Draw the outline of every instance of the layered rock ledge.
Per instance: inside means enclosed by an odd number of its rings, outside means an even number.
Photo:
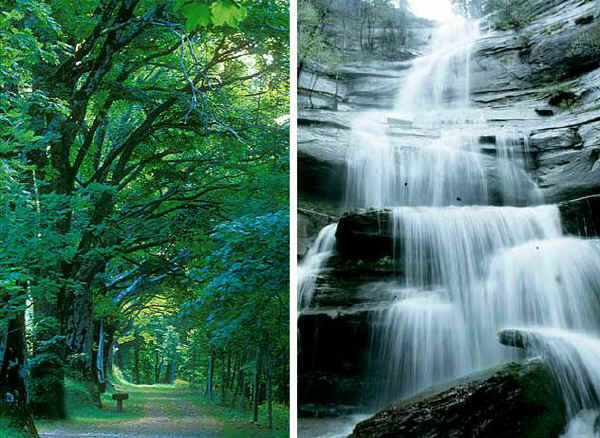
[[[347,258],[376,259],[393,255],[394,239],[392,221],[392,209],[370,209],[349,212],[343,215],[339,222],[336,235],[337,241],[337,250]],[[593,195],[569,201],[562,202],[558,204],[562,228],[565,234],[587,237],[595,237],[600,235],[600,195]]]

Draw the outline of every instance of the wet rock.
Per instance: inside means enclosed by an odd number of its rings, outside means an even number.
[[[390,209],[370,209],[368,210],[357,210],[344,214],[340,220],[336,233],[337,245],[338,251],[346,257],[351,258],[361,258],[367,260],[371,260],[393,255],[392,212]]]
[[[539,130],[532,134],[532,143],[535,143],[535,137],[548,135],[556,138],[547,146],[559,146],[546,148],[543,142],[537,142],[535,159],[536,163],[535,178],[543,192],[546,202],[552,203],[600,193],[600,163],[598,159],[600,151],[600,113],[596,110],[588,113],[581,113],[564,120],[560,125],[555,128]],[[552,135],[549,131],[555,131]]]
[[[361,413],[364,407],[360,406],[336,404],[332,403],[324,404],[307,403],[299,406],[299,418],[314,418],[337,417],[352,415]],[[326,377],[324,381],[326,385],[327,383]]]
[[[351,128],[351,123],[349,117],[335,111],[321,110],[305,110],[299,112],[297,120],[298,120],[298,125],[304,127],[306,126],[311,127],[322,127],[339,129],[350,130]]]
[[[315,64],[309,64],[303,68],[298,79],[298,89],[310,94],[318,94],[322,95],[335,96],[341,100],[346,96],[346,87],[344,81],[336,77],[335,73],[328,71],[328,67]]]
[[[369,340],[368,314],[364,312],[350,315],[341,315],[335,319],[325,314],[302,315],[298,321],[299,342],[301,346],[298,358],[298,392],[300,412],[308,410],[305,405],[358,405],[372,399],[375,395],[364,378]]]
[[[544,108],[536,108],[535,111],[538,115],[545,117],[553,116],[554,115],[554,111],[550,109]]]
[[[347,169],[346,156],[350,140],[350,130],[322,126],[320,115],[304,115],[306,121],[311,119],[312,123],[300,127],[298,134],[298,184],[299,192],[310,198],[330,201],[335,204],[342,201],[344,194]],[[333,117],[331,123],[344,124],[344,119]],[[326,112],[319,112],[325,117]]]
[[[479,144],[490,145],[495,145],[496,143],[496,136],[492,135],[487,135],[485,136],[480,136],[478,140]]]
[[[588,22],[594,11],[594,2],[581,2],[577,0],[530,1],[528,7],[533,20],[519,32],[491,32],[476,43],[474,50],[471,76],[472,80],[471,89],[475,95],[488,92],[525,90],[537,85],[546,86],[550,83],[579,76],[600,66],[600,53],[592,42],[590,32],[597,32],[596,23],[585,26],[571,26],[569,22]]]
[[[387,124],[393,126],[398,127],[411,128],[413,124],[413,122],[409,120],[405,120],[396,118],[388,117],[387,120]]]
[[[586,15],[581,17],[576,18],[575,21],[574,21],[576,25],[586,25],[591,23],[594,21],[594,17],[591,13],[590,15]]]
[[[298,150],[298,185],[299,189],[304,195],[317,200],[326,200],[335,203],[339,203],[343,199],[345,190],[345,180],[347,171],[345,161],[333,160],[327,160],[320,151],[314,154],[308,151]]]
[[[316,238],[321,229],[330,223],[334,223],[337,219],[336,217],[306,209],[298,208],[298,229],[297,233],[298,239],[298,255],[301,256],[305,254]]]
[[[389,292],[390,285],[402,279],[402,271],[394,266],[391,258],[387,257],[374,261],[356,260],[347,259],[342,256],[336,255],[331,258],[317,280],[311,304],[318,309],[323,310],[331,316],[340,313],[356,313],[360,311],[370,311],[382,304],[388,305],[394,298]],[[330,309],[338,309],[332,314]]]
[[[600,236],[600,195],[594,195],[558,204],[561,215],[561,221],[564,233],[588,237]]]
[[[578,133],[577,128],[558,128],[536,132],[534,131],[530,136],[530,146],[535,149],[545,151],[563,149],[578,149],[583,147],[583,142],[581,137]]]
[[[298,107],[301,108],[313,109],[336,110],[338,107],[338,102],[336,98],[332,96],[322,95],[315,93],[309,93],[305,94],[298,94]]]
[[[504,329],[499,332],[498,335],[499,342],[503,345],[521,349],[527,349],[528,343],[527,336],[522,331],[515,329]]]
[[[461,437],[482,438],[558,438],[567,424],[563,399],[547,366],[538,360],[520,364],[511,363],[453,383],[441,389],[430,390],[384,409],[371,418],[357,425],[350,438],[435,438],[440,437],[457,438]]]

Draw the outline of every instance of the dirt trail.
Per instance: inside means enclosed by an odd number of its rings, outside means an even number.
[[[129,390],[130,402],[137,397],[145,399],[143,416],[132,420],[115,420],[115,424],[104,421],[97,425],[89,424],[81,424],[69,421],[50,424],[41,428],[41,436],[45,438],[203,438],[216,438],[220,436],[221,425],[219,421],[206,415],[199,407],[182,397],[185,393],[174,388],[170,390],[153,391],[149,390]],[[124,402],[126,410],[128,401]]]

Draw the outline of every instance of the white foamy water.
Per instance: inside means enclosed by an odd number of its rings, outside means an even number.
[[[598,421],[600,414],[600,410],[582,410],[571,420],[564,434],[561,435],[561,438],[598,438],[600,435],[600,421]]]
[[[347,158],[348,171],[346,197],[346,208],[408,206],[487,205],[492,201],[506,205],[527,205],[541,203],[540,192],[524,169],[528,146],[525,133],[497,131],[497,127],[491,128],[482,112],[470,107],[470,72],[471,48],[479,36],[478,23],[458,19],[440,27],[434,35],[431,52],[416,60],[398,95],[396,108],[391,112],[371,111],[361,113],[353,118],[351,142]],[[490,155],[487,146],[479,141],[482,136],[488,134],[494,129],[494,154]]]
[[[415,60],[414,67],[398,96],[397,103],[398,109],[412,115],[426,109],[455,108],[464,108],[470,106],[470,63],[472,46],[479,36],[479,23],[465,20],[458,16],[437,28],[432,37],[433,42],[429,53]]]
[[[379,396],[378,404],[382,404],[414,393],[429,386],[432,382],[443,381],[459,376],[464,372],[472,368],[473,360],[468,341],[468,328],[462,316],[461,309],[442,294],[422,291],[411,296],[405,297],[394,303],[391,307],[376,314],[374,323],[378,325],[372,353],[376,359],[371,366],[371,371],[376,375],[383,374],[386,378]]]
[[[570,421],[562,438],[597,438],[600,434],[600,365],[600,338],[591,335],[587,332],[545,327],[527,327],[515,329],[521,333],[529,353],[539,354],[548,364],[563,395],[568,416]]]
[[[530,242],[504,250],[493,256],[490,262],[485,290],[485,299],[481,301],[481,310],[492,309],[493,313],[486,315],[485,320],[493,328],[518,325],[531,325],[579,330],[595,333],[599,331],[600,299],[600,243],[595,240],[587,240],[563,237]]]
[[[326,263],[333,254],[335,243],[335,235],[337,228],[337,223],[333,224],[329,224],[320,231],[315,241],[311,246],[304,257],[303,261],[298,265],[298,308],[301,310],[307,307],[311,304],[316,282]]]

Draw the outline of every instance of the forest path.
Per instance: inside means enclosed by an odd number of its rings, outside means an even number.
[[[125,388],[118,389],[129,393],[129,399],[124,401],[124,413],[116,413],[115,401],[104,400],[105,408],[101,411],[103,415],[94,415],[94,411],[77,413],[68,420],[57,422],[43,422],[39,427],[41,437],[48,438],[174,438],[214,438],[221,437],[222,422],[203,411],[202,407],[192,401],[199,396],[188,389],[181,389],[171,385],[129,385]]]

